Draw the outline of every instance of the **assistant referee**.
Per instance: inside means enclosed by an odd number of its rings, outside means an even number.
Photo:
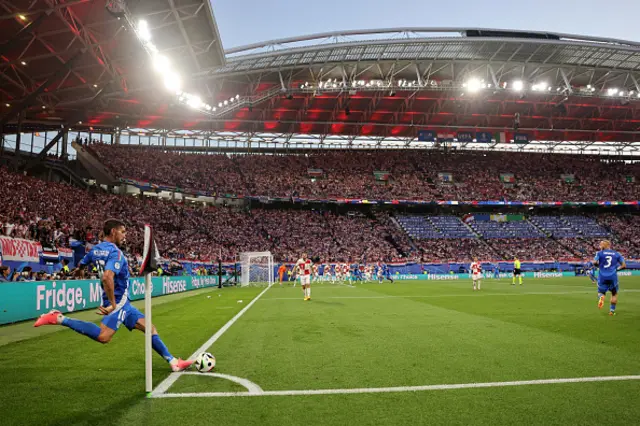
[[[515,285],[516,281],[516,277],[518,277],[520,286],[524,284],[523,283],[521,272],[521,263],[517,257],[514,257],[514,268],[513,272],[512,285]]]

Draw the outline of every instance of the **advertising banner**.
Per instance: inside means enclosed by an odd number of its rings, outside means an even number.
[[[102,298],[102,292],[100,280],[62,280],[60,281],[16,282],[0,283],[0,324],[6,324],[35,318],[54,309],[66,313],[95,308],[100,305]],[[213,287],[218,285],[218,276],[179,276],[175,277],[152,277],[152,297],[184,292],[207,287]],[[138,300],[144,298],[145,286],[144,277],[130,279],[129,294],[129,300]]]
[[[458,132],[457,134],[457,138],[458,142],[462,142],[469,143],[473,142],[473,133],[471,132]]]
[[[418,133],[418,141],[431,142],[435,142],[436,140],[436,132],[432,130],[419,130]]]
[[[477,132],[476,135],[476,139],[477,143],[491,143],[493,135],[489,132]]]
[[[460,274],[438,274],[424,273],[422,274],[398,274],[392,275],[392,279],[400,281],[411,280],[448,281],[467,280],[471,280],[471,275],[466,273]],[[576,273],[564,271],[565,272],[523,272],[522,274],[523,278],[548,279],[553,278],[572,277],[576,277]],[[629,276],[640,276],[640,271],[636,270],[629,270],[627,271],[621,271],[617,274],[622,277]],[[494,277],[493,272],[486,272],[482,275],[484,279],[493,279]],[[499,278],[511,278],[513,273],[505,273],[503,272],[499,274]]]

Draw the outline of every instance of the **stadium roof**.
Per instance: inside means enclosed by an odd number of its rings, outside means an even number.
[[[25,121],[61,124],[67,124],[78,110],[86,110],[86,119],[100,116],[106,111],[127,114],[146,114],[155,104],[167,101],[164,93],[158,94],[150,80],[149,59],[136,34],[135,25],[142,20],[146,21],[159,52],[170,58],[177,71],[184,75],[215,68],[226,63],[216,23],[208,0],[141,0],[130,3],[126,16],[118,16],[108,12],[105,1],[73,0],[13,0],[0,3],[0,118],[14,110],[42,85],[46,85],[40,94],[26,105]],[[209,92],[206,82],[201,82],[194,90]]]
[[[222,56],[215,20],[207,2],[142,1],[135,12],[149,21],[156,45],[179,66],[186,86],[178,97],[167,94],[155,78],[149,78],[148,60],[134,32],[111,28],[110,53],[128,66],[122,74],[127,80],[127,90],[112,86],[101,95],[100,106],[87,110],[85,123],[97,127],[128,127],[160,133],[181,129],[192,129],[211,138],[248,141],[254,138],[292,145],[303,139],[321,143],[338,139],[350,146],[364,139],[378,146],[392,145],[413,146],[429,145],[418,140],[418,131],[429,129],[448,137],[460,132],[491,132],[497,144],[499,134],[513,140],[515,132],[528,134],[529,139],[551,146],[589,146],[603,142],[627,152],[637,151],[640,131],[640,43],[564,34],[486,29],[430,28],[403,28],[333,32],[264,42],[227,50]],[[78,107],[77,101],[59,101],[58,115],[66,121]],[[181,21],[188,18],[199,23],[192,32]],[[10,67],[20,69],[14,49]],[[57,97],[64,86],[46,94]],[[128,59],[122,59],[122,50],[129,50]]]

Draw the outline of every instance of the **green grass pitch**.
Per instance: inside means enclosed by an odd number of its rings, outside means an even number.
[[[470,281],[405,281],[392,284],[312,285],[312,302],[303,302],[300,288],[273,286],[242,315],[209,349],[217,358],[216,372],[247,379],[267,391],[284,391],[285,395],[213,397],[146,398],[144,391],[144,342],[142,333],[121,329],[110,344],[103,346],[62,327],[32,328],[32,322],[0,327],[0,425],[103,425],[301,425],[538,424],[637,424],[640,420],[640,380],[583,382],[397,392],[303,395],[286,395],[290,390],[360,389],[634,375],[640,375],[640,278],[622,277],[617,316],[611,317],[596,307],[596,291],[587,278],[528,279],[523,286],[510,286],[511,280],[484,280],[482,291],[473,292]],[[202,290],[154,299],[154,323],[174,356],[188,357],[251,301],[263,288]],[[244,387],[223,378],[196,374],[180,376],[167,393],[193,393],[246,392]],[[154,353],[154,387],[164,381],[170,374],[166,363]],[[99,321],[94,311],[77,313],[74,317]]]

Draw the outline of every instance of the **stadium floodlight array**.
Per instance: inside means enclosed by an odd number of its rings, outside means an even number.
[[[261,286],[265,285],[269,286],[273,285],[275,272],[274,269],[274,263],[272,254],[269,252],[242,252],[239,257],[239,261],[241,269],[241,278],[240,282],[242,287],[254,285]]]
[[[349,80],[337,78],[330,78],[324,81],[297,83],[290,89],[284,89],[287,93],[296,91],[317,93],[321,90],[325,92],[335,92],[359,90],[370,91],[387,90],[392,91],[401,90],[405,91],[434,90],[454,91],[461,89],[463,93],[475,94],[488,89],[495,91],[510,91],[522,94],[528,92],[532,95],[541,95],[560,94],[565,95],[569,93],[582,96],[597,96],[631,98],[640,98],[640,91],[614,88],[603,88],[597,89],[590,84],[583,86],[571,86],[561,85],[555,86],[546,81],[527,82],[523,80],[503,81],[496,84],[490,83],[479,77],[470,77],[464,81],[412,80],[401,78],[396,80],[392,79],[388,80],[375,79],[369,80]]]
[[[201,112],[210,114],[218,111],[218,109],[240,100],[240,94],[220,102],[218,107],[213,106],[203,102],[199,95],[182,91],[182,79],[178,72],[172,69],[171,62],[168,57],[160,53],[158,49],[153,42],[150,28],[146,20],[140,20],[135,26],[129,21],[142,45],[150,56],[152,60],[153,67],[156,73],[160,75],[163,81],[165,88],[176,96],[179,103]]]

